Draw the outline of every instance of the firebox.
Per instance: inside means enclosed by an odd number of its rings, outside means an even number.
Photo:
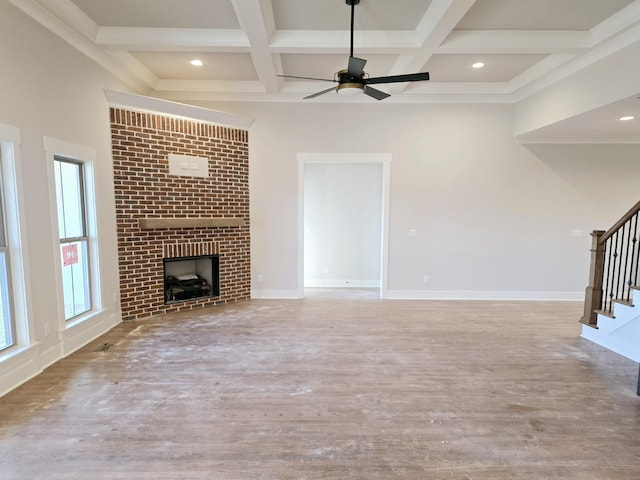
[[[198,299],[216,297],[220,296],[219,265],[219,255],[204,255],[198,256],[163,258],[164,280],[165,304],[180,302]]]

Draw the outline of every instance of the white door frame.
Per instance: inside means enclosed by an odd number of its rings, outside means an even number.
[[[393,156],[389,153],[297,153],[298,169],[298,261],[297,289],[299,298],[304,298],[304,169],[306,164],[313,163],[365,163],[382,165],[382,208],[381,243],[380,298],[388,298],[388,256],[390,189],[390,164]]]

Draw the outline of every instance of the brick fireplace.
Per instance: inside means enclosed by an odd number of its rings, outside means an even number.
[[[123,320],[132,320],[170,312],[250,299],[250,254],[248,160],[248,131],[152,113],[110,108],[120,279],[121,304]],[[166,303],[163,259],[216,255],[219,259],[219,296]],[[170,166],[170,156],[179,158],[175,160]]]

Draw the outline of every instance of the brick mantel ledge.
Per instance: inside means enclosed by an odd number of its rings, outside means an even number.
[[[197,228],[220,227],[240,227],[245,226],[245,219],[236,217],[211,217],[207,218],[197,217],[186,217],[182,218],[166,217],[161,217],[157,218],[143,218],[139,219],[139,227],[143,230],[181,228]]]

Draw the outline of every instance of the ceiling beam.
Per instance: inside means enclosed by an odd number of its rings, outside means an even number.
[[[247,35],[240,30],[220,29],[161,28],[115,27],[99,27],[95,42],[100,46],[124,48],[131,50],[139,50],[152,51],[156,50],[173,51],[200,49],[206,49],[210,51],[248,51],[251,45]]]
[[[433,0],[415,29],[420,42],[420,49],[414,54],[407,54],[399,56],[389,75],[395,75],[420,71],[432,55],[434,50],[439,47],[475,2],[477,0]],[[405,89],[408,84],[396,84],[391,86],[391,92],[398,93]]]
[[[346,30],[337,31],[319,30],[279,30],[274,32],[270,45],[273,52],[278,53],[301,53],[310,51],[319,54],[349,53],[350,41],[350,32]],[[414,31],[354,31],[355,56],[365,53],[398,53],[406,49],[416,49],[420,47],[419,39]]]
[[[263,84],[267,92],[278,92],[281,82],[277,75],[282,73],[282,67],[279,56],[273,55],[270,50],[269,41],[275,30],[275,22],[271,0],[231,0],[234,9],[242,29],[247,36],[251,49],[251,56],[258,78]]]

